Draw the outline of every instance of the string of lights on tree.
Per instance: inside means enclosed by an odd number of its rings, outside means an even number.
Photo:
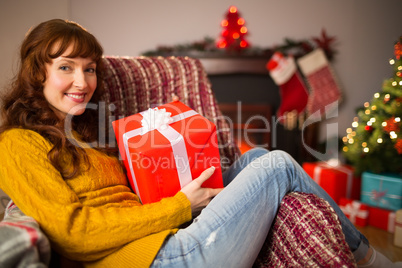
[[[377,173],[385,172],[398,173],[402,173],[402,129],[401,125],[402,109],[402,36],[395,45],[394,50],[395,58],[390,59],[389,62],[394,72],[392,77],[384,81],[382,87],[382,91],[374,94],[374,98],[369,102],[364,103],[364,107],[358,109],[357,114],[352,123],[352,126],[346,130],[346,134],[343,138],[344,145],[343,150],[345,157],[355,166],[356,172],[371,171]]]

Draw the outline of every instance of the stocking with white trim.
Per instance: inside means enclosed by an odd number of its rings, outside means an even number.
[[[298,116],[303,113],[306,107],[308,99],[308,93],[307,88],[297,68],[295,61],[292,57],[285,57],[281,52],[275,52],[274,54],[267,64],[267,68],[276,85],[280,86],[281,104],[277,111],[277,116],[280,122],[285,125],[289,129],[296,127]]]
[[[298,65],[306,79],[310,88],[310,96],[307,105],[307,111],[310,116],[315,116],[320,117],[325,113],[327,113],[336,108],[341,98],[341,91],[334,73],[323,50],[319,48],[312,52],[298,59]]]

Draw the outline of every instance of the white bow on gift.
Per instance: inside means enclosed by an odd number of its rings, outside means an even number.
[[[341,208],[341,209],[345,215],[349,215],[349,218],[352,223],[355,224],[356,218],[357,217],[364,219],[366,219],[368,216],[368,211],[366,210],[360,210],[361,205],[359,202],[353,201],[350,203],[346,204],[346,206],[342,207]]]
[[[149,108],[149,109],[143,112],[142,114],[143,118],[141,121],[142,127],[142,131],[143,129],[144,133],[157,129],[158,130],[163,130],[167,129],[169,124],[173,122],[173,120],[170,112],[166,112],[165,108],[161,109],[155,108]]]
[[[140,113],[144,118],[141,120],[142,128],[132,130],[123,134],[123,139],[125,150],[129,153],[128,144],[128,140],[136,136],[145,134],[148,132],[155,130],[159,132],[170,142],[174,157],[181,187],[183,187],[187,184],[192,181],[191,171],[189,165],[189,161],[183,136],[169,125],[171,124],[198,114],[193,109],[176,115],[172,117],[170,112],[167,112],[165,108],[161,109],[155,108],[149,108],[149,109]],[[135,179],[134,168],[133,170],[131,155],[128,153],[127,155],[130,172],[132,176],[136,193],[141,199],[141,194],[139,191],[137,183]]]

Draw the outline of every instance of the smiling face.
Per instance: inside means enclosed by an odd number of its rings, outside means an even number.
[[[85,110],[87,104],[90,100],[97,86],[96,63],[90,58],[75,57],[75,58],[68,57],[71,53],[73,47],[69,47],[61,56],[53,59],[50,63],[46,63],[46,78],[43,89],[44,96],[52,109],[60,119],[64,119],[68,114],[73,115],[81,115]]]

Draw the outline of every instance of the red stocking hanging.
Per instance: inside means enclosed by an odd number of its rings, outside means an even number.
[[[273,80],[280,88],[281,104],[277,111],[277,115],[280,122],[287,125],[290,117],[294,118],[292,125],[294,126],[297,120],[298,115],[304,112],[308,99],[308,92],[303,80],[303,79],[297,69],[295,61],[292,57],[285,57],[281,52],[276,52],[268,62],[267,67]]]
[[[321,118],[322,115],[331,111],[336,108],[341,98],[341,92],[335,76],[322,49],[317,49],[312,52],[302,57],[298,60],[298,64],[303,74],[306,78],[310,87],[310,95],[307,106],[307,110],[310,116],[316,116]]]

